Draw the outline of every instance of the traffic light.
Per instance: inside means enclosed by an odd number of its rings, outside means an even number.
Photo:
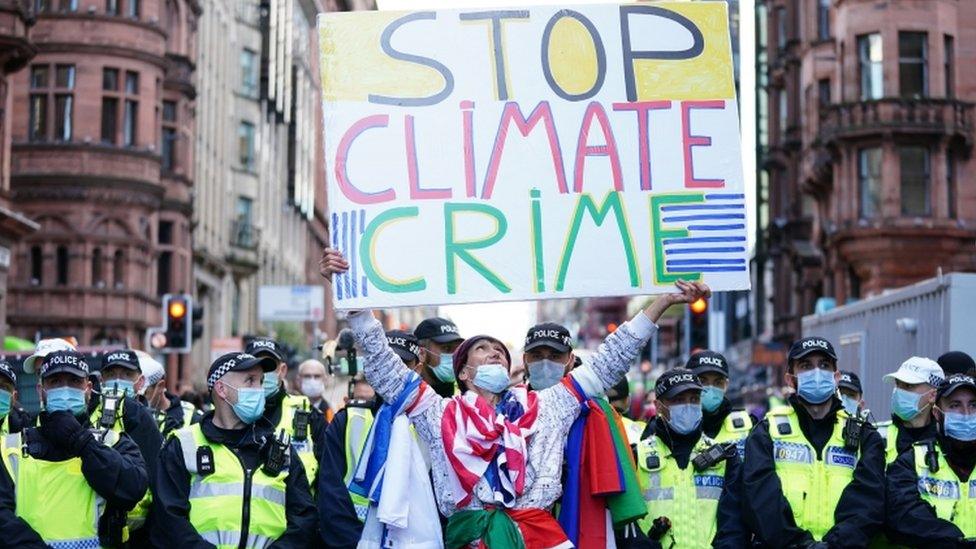
[[[688,305],[690,320],[689,324],[690,334],[690,352],[707,349],[709,345],[708,320],[708,303],[705,298],[700,298]]]
[[[186,294],[164,294],[163,299],[163,306],[165,317],[163,332],[166,340],[161,352],[166,353],[189,353],[192,342],[192,326],[188,318],[193,308],[191,296]]]
[[[204,310],[203,305],[195,305],[192,308],[192,324],[191,333],[192,341],[195,341],[203,335],[204,331],[203,319],[204,315]]]

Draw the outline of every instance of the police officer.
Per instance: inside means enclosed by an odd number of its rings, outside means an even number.
[[[936,439],[915,444],[912,449],[901,454],[889,468],[886,481],[888,535],[893,541],[913,547],[976,547],[976,495],[972,476],[976,460],[976,383],[971,376],[963,374],[951,374],[939,390],[933,414],[938,427]]]
[[[38,391],[45,408],[39,417],[39,427],[29,427],[22,432],[5,436],[2,446],[3,466],[0,476],[0,532],[3,546],[23,548],[120,546],[125,536],[125,513],[134,507],[147,491],[148,478],[144,462],[138,448],[128,435],[110,430],[92,430],[86,410],[91,391],[88,366],[82,355],[73,351],[54,351],[40,359],[40,381]]]
[[[522,360],[526,367],[529,385],[532,390],[541,391],[558,383],[574,368],[577,357],[573,354],[572,339],[568,330],[563,326],[555,323],[547,322],[538,324],[529,328],[526,334]]]
[[[630,390],[628,378],[624,378],[613,387],[606,391],[606,395],[607,399],[612,407],[616,410],[620,417],[628,437],[628,441],[631,446],[636,445],[640,440],[647,425],[644,421],[633,420],[629,417],[630,405]]]
[[[863,390],[859,378],[854,372],[846,371],[842,371],[838,383],[838,391],[842,406],[849,416],[858,417],[862,416],[863,402]]]
[[[457,326],[449,320],[438,317],[423,320],[414,330],[414,334],[424,351],[421,358],[421,363],[415,370],[432,389],[443,397],[451,397],[457,392],[453,366],[453,351],[465,340],[460,335]]]
[[[658,415],[649,425],[648,436],[639,442],[636,449],[638,474],[649,514],[637,524],[654,544],[663,547],[717,547],[740,548],[747,546],[747,537],[742,520],[740,498],[740,462],[733,443],[717,443],[702,433],[703,413],[701,402],[703,386],[697,376],[687,368],[676,368],[660,376],[655,387]]]
[[[705,435],[717,442],[735,442],[740,459],[744,454],[745,439],[754,425],[753,418],[744,410],[734,409],[726,394],[729,383],[729,367],[727,359],[721,354],[707,349],[694,354],[689,359],[686,367],[697,375],[702,385],[701,402],[703,413],[703,431]]]
[[[162,445],[162,438],[154,418],[145,405],[135,398],[145,382],[140,369],[138,357],[133,350],[125,349],[103,354],[101,370],[101,399],[91,418],[92,425],[127,433],[139,447],[149,471],[155,470],[157,456]]]
[[[25,428],[33,425],[33,418],[25,411],[17,406],[17,392],[16,388],[17,378],[12,366],[6,360],[0,360],[0,436],[10,433],[19,433]]]
[[[276,433],[283,428],[291,437],[291,442],[303,463],[310,483],[314,492],[315,481],[326,423],[321,412],[314,408],[306,396],[288,394],[283,383],[289,369],[279,343],[271,339],[251,339],[244,351],[257,357],[268,357],[276,363],[276,369],[264,373],[263,386],[266,402],[261,428],[272,428]]]
[[[885,439],[887,464],[894,462],[898,455],[908,450],[916,443],[933,439],[936,434],[936,426],[932,419],[932,413],[938,387],[944,382],[945,376],[940,366],[929,358],[911,357],[902,364],[896,372],[884,376],[884,382],[893,382],[894,386],[891,396],[891,421],[879,423],[878,431]]]
[[[937,362],[943,370],[944,374],[948,376],[954,373],[960,373],[972,376],[976,375],[976,362],[971,356],[964,352],[960,351],[949,351],[938,357]]]
[[[191,403],[168,391],[165,382],[165,369],[161,364],[145,352],[136,350],[140,368],[145,381],[141,393],[140,401],[144,403],[150,410],[163,437],[167,436],[175,430],[199,422],[203,414]]]
[[[788,354],[787,382],[796,392],[788,398],[788,405],[772,408],[747,437],[743,470],[743,495],[745,519],[759,545],[769,547],[865,547],[880,529],[884,516],[884,445],[873,426],[849,418],[837,396],[837,356],[830,342],[820,337],[807,337],[793,343]]]
[[[290,447],[287,433],[280,430],[273,434],[254,425],[264,413],[265,397],[262,385],[263,372],[274,371],[278,364],[268,356],[260,358],[246,353],[228,353],[215,360],[209,370],[206,381],[215,407],[199,423],[178,430],[169,438],[161,453],[154,501],[153,544],[158,547],[202,548],[207,547],[258,547],[295,548],[309,546],[316,533],[316,515],[303,465],[294,449]]]
[[[359,376],[350,382],[345,407],[336,412],[326,431],[317,489],[318,508],[325,546],[332,548],[355,548],[361,535],[369,504],[368,500],[348,490],[376,413],[382,403],[363,376]],[[405,331],[394,330],[386,333],[388,344],[407,366],[414,369],[420,364],[421,351],[417,338]],[[331,529],[326,537],[326,523]]]
[[[324,398],[325,386],[325,380],[327,376],[326,366],[319,361],[314,359],[309,359],[304,361],[299,365],[298,370],[299,385],[301,393],[309,399],[311,406],[315,408],[322,413],[326,422],[330,422],[334,414],[328,401]]]

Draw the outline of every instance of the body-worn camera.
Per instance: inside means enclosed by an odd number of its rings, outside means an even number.
[[[696,471],[702,471],[710,468],[730,457],[736,452],[734,444],[726,443],[719,443],[711,446],[704,451],[695,456],[692,460],[692,465]]]

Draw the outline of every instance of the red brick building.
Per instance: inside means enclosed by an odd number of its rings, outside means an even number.
[[[759,7],[759,114],[760,167],[760,223],[766,223],[765,242],[758,248],[773,265],[773,329],[777,339],[788,340],[799,334],[801,316],[813,313],[817,299],[826,295],[841,304],[933,276],[938,271],[976,271],[976,163],[973,159],[976,83],[976,2],[957,0],[765,0]]]
[[[13,204],[41,226],[16,247],[7,312],[12,332],[31,339],[39,329],[74,334],[83,345],[122,341],[141,348],[146,328],[160,324],[160,295],[173,291],[190,291],[191,255],[190,227],[195,88],[193,81],[196,22],[202,10],[197,0],[33,0],[35,23],[30,37],[39,52],[26,69],[10,78],[12,147],[10,185]]]

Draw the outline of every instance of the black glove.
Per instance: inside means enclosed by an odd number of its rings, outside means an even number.
[[[659,540],[671,529],[671,523],[669,517],[664,516],[654,519],[651,529],[648,532],[648,537],[653,540]]]
[[[812,541],[805,544],[805,549],[829,549],[829,545],[825,542],[821,541]]]
[[[74,415],[67,411],[50,412],[43,416],[40,423],[40,430],[42,434],[52,445],[63,450],[72,456],[77,456],[88,442],[94,439],[90,431],[83,426]]]

